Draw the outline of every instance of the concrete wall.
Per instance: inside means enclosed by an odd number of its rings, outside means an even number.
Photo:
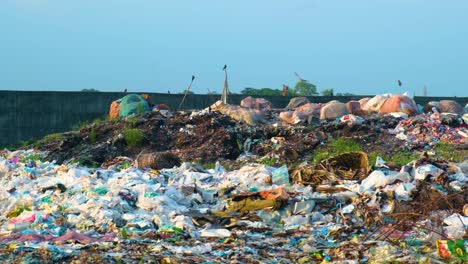
[[[102,92],[43,92],[21,91],[0,91],[0,146],[11,144],[16,144],[23,140],[38,139],[48,134],[67,131],[80,123],[107,116],[110,103],[114,100],[123,97],[124,93]],[[207,107],[219,99],[220,95],[187,95],[182,109],[199,109]],[[176,110],[184,96],[180,94],[160,94],[152,93],[153,103],[163,103]],[[320,96],[308,98],[313,102],[327,102],[331,100],[338,100],[344,102],[351,100],[357,100],[365,96],[327,97]],[[288,103],[291,97],[273,96],[265,96],[267,100],[271,101],[275,108],[284,108]],[[468,97],[458,98],[447,98],[415,97],[416,102],[424,104],[430,101],[436,101],[446,99],[452,99],[458,101],[464,106],[468,101]],[[245,95],[232,95],[228,98],[230,103],[238,105]]]

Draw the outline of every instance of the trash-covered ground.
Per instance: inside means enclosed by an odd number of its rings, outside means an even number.
[[[270,109],[259,123],[258,113],[233,106],[221,114],[214,107],[200,111],[186,112],[157,111],[89,125],[80,130],[49,136],[40,141],[36,148],[13,151],[5,150],[0,154],[0,262],[5,263],[138,263],[441,263],[463,263],[467,261],[468,192],[467,127],[461,115],[430,113],[411,116],[404,114],[356,116],[350,113],[327,121],[304,116],[301,112],[293,112],[294,123],[282,122],[275,111]],[[316,114],[315,106],[311,106],[310,117]]]

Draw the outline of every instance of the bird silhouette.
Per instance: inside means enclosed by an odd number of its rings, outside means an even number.
[[[123,92],[126,93],[127,91],[127,87],[126,90],[125,88]]]
[[[194,77],[196,76],[192,75],[192,81],[196,78]]]
[[[223,68],[223,70],[226,70],[227,69],[227,65],[225,64]]]
[[[399,80],[397,82],[399,87],[400,86],[401,87],[402,86],[402,82]]]

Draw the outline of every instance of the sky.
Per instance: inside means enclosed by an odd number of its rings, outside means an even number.
[[[281,89],[283,83],[293,87],[298,80],[294,72],[317,86],[318,91],[331,88],[335,91],[365,95],[409,91],[411,95],[422,95],[425,84],[429,96],[468,96],[468,0],[239,0],[233,1],[211,0],[177,0],[171,1],[141,0],[3,0],[0,7],[0,90],[36,90],[74,91],[93,88],[102,91],[164,92],[179,93],[186,88],[193,74],[196,78],[192,88],[195,93],[222,92],[224,78],[223,67],[227,63],[231,91],[240,92],[244,87]],[[403,88],[397,87],[397,80],[402,80]]]

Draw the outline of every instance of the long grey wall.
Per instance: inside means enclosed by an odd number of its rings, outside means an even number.
[[[123,97],[124,93],[102,92],[43,92],[21,91],[0,91],[0,146],[18,143],[23,140],[38,139],[48,134],[67,131],[80,123],[107,116],[110,103],[114,100]],[[220,95],[188,95],[182,109],[199,109],[207,107],[219,99]],[[184,96],[180,94],[165,94],[151,93],[153,103],[163,103],[176,110]],[[365,96],[325,97],[320,96],[308,98],[313,102],[327,102],[331,100],[338,100],[344,102],[351,100],[357,100]],[[446,99],[456,100],[464,106],[468,101],[468,97],[452,98],[415,97],[415,99],[419,104]],[[263,96],[277,108],[284,108],[288,103],[291,97],[274,96]],[[230,103],[238,105],[245,95],[231,95],[229,99]]]

